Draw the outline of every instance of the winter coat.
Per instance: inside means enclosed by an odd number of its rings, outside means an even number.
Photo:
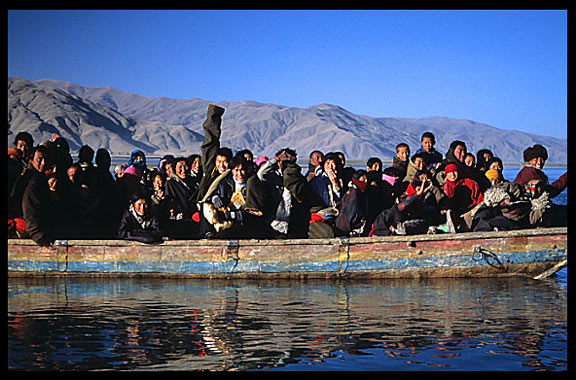
[[[368,228],[366,228],[368,213],[368,203],[367,198],[364,192],[360,187],[353,183],[352,183],[337,206],[339,213],[335,220],[334,225],[337,235],[352,236],[366,236],[368,232]]]
[[[551,184],[549,184],[548,178],[545,173],[541,170],[535,167],[528,164],[524,164],[526,165],[520,170],[515,179],[514,182],[521,186],[525,186],[529,181],[534,180],[542,181],[545,185],[544,190],[549,193],[550,198],[554,198],[564,190],[567,186],[567,171],[559,178]]]
[[[22,210],[23,218],[26,223],[26,230],[31,239],[41,246],[49,246],[54,239],[52,214],[50,194],[46,176],[38,171],[31,169],[25,190],[22,197]]]
[[[133,210],[132,206],[123,213],[118,230],[118,234],[117,236],[119,239],[132,240],[138,241],[144,243],[157,243],[162,241],[162,233],[158,219],[153,215],[143,218],[137,215]]]

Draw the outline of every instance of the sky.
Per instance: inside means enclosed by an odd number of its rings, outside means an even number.
[[[302,108],[324,103],[337,105],[353,113],[375,117],[404,117],[415,118],[437,116],[471,120],[496,127],[567,139],[567,10],[232,10],[8,10],[8,76],[30,80],[49,79],[71,82],[90,87],[109,86],[127,92],[152,97],[163,96],[180,99],[201,98],[212,102],[248,100]]]

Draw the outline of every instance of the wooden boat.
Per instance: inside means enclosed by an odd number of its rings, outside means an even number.
[[[8,239],[8,270],[10,276],[49,275],[75,275],[98,276],[102,275],[222,278],[417,278],[440,277],[494,277],[521,276],[541,279],[550,275],[567,265],[567,227],[493,232],[477,232],[450,234],[318,239],[258,240],[192,240],[168,241],[155,245],[123,240],[73,240],[61,242],[51,248],[39,247],[31,240]]]

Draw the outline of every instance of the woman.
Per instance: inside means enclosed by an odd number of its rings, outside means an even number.
[[[149,244],[162,242],[162,233],[160,229],[158,220],[153,213],[149,212],[148,205],[148,198],[142,193],[134,195],[130,202],[130,206],[123,214],[118,230],[118,238],[128,240],[133,240]]]
[[[367,172],[364,170],[357,170],[353,175],[348,189],[337,206],[339,213],[335,220],[335,234],[338,236],[366,236],[369,230],[366,226],[370,226],[370,222],[368,222],[368,204],[365,192],[368,184],[367,179]]]
[[[169,237],[176,239],[187,239],[196,237],[198,230],[198,223],[192,220],[192,216],[197,210],[196,204],[194,200],[195,194],[192,181],[188,175],[188,170],[185,157],[180,157],[175,160],[173,173],[171,177],[167,179],[164,185],[165,189],[165,197],[170,198],[168,207],[170,214],[166,231]]]
[[[340,177],[341,167],[341,160],[335,155],[330,153],[325,156],[323,164],[323,173],[320,175],[312,178],[309,183],[313,191],[314,191],[319,195],[323,202],[323,207],[335,207],[340,200],[345,191],[343,182]]]
[[[469,212],[483,202],[483,196],[477,183],[470,178],[462,177],[460,173],[461,169],[458,165],[451,163],[444,167],[446,182],[440,187],[445,196],[441,201],[441,208],[445,210],[450,210],[453,221],[457,230],[461,226],[460,217],[464,214]],[[470,225],[471,223],[471,217],[474,215],[470,215]]]

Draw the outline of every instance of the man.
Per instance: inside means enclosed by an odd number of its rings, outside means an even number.
[[[536,180],[542,181],[544,184],[544,190],[549,193],[550,198],[554,198],[564,190],[567,186],[567,171],[559,178],[551,184],[549,184],[548,178],[543,171],[544,164],[548,158],[548,154],[546,148],[539,144],[529,147],[523,152],[524,166],[517,175],[514,181],[524,187],[529,181]]]
[[[32,153],[32,157],[30,161],[30,177],[22,197],[22,210],[23,218],[26,223],[26,229],[29,236],[40,246],[47,247],[51,245],[54,240],[54,234],[53,215],[50,206],[49,188],[47,179],[44,173],[45,168],[48,167],[47,152],[46,148],[42,146],[37,146]]]

